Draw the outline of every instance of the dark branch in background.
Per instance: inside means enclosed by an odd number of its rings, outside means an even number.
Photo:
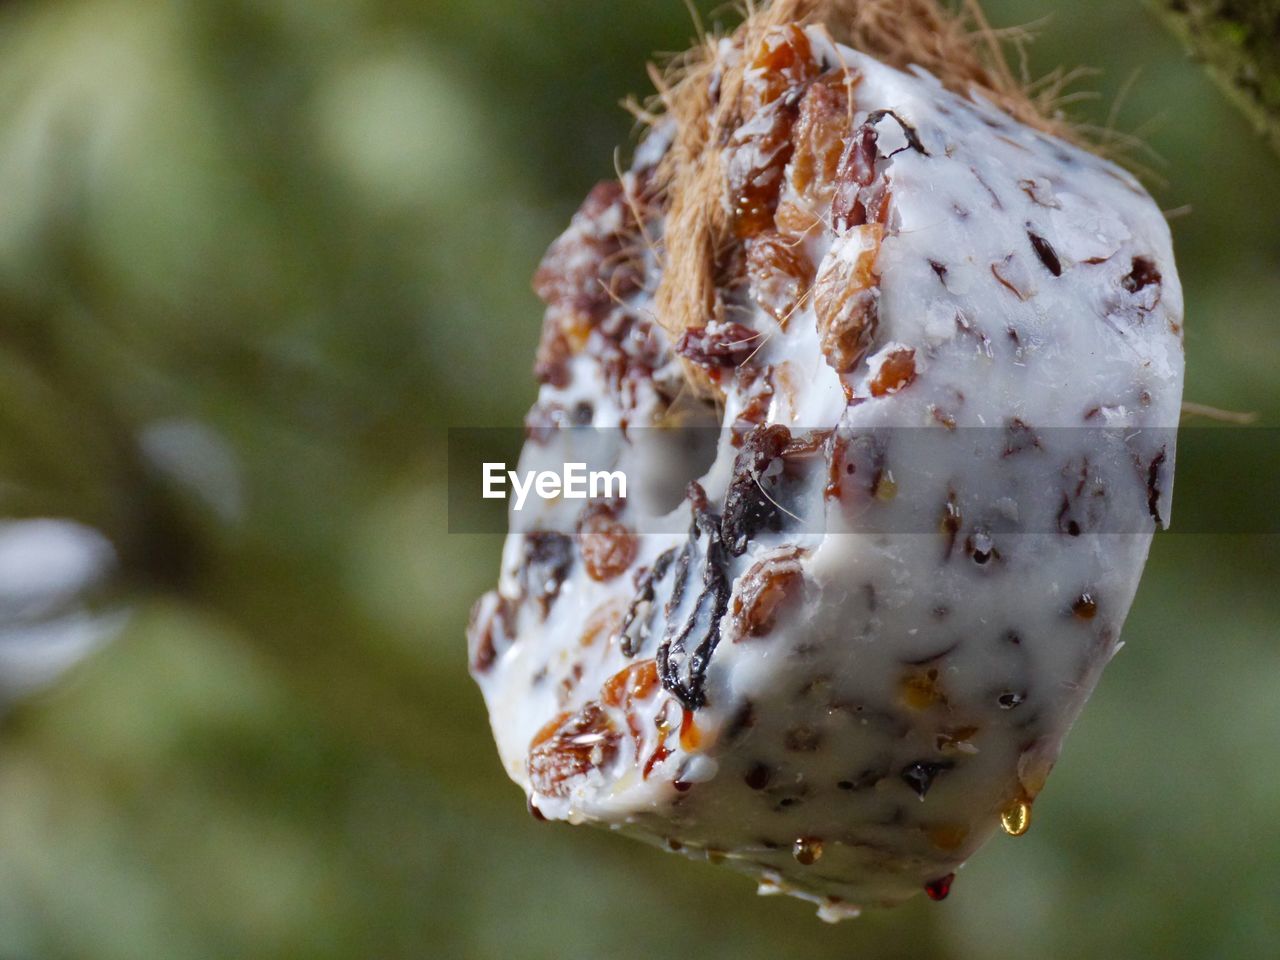
[[[1280,153],[1280,0],[1147,0],[1150,4],[1182,40],[1194,58],[1203,64],[1210,74],[1244,112],[1259,132],[1266,137],[1273,149]]]

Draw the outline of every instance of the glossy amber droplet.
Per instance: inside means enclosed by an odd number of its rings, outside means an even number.
[[[687,709],[683,711],[679,735],[680,747],[687,752],[692,752],[698,750],[702,740],[701,732],[696,725],[693,711]]]
[[[1098,609],[1098,604],[1096,598],[1091,594],[1086,592],[1081,594],[1072,604],[1072,612],[1075,617],[1081,620],[1091,620],[1097,615]]]
[[[1017,837],[1026,833],[1030,826],[1031,820],[1031,808],[1030,804],[1019,799],[1005,809],[1001,816],[1001,826],[1006,834]]]
[[[931,900],[938,901],[945,899],[948,895],[955,877],[954,872],[937,879],[926,883],[924,888],[926,893]]]
[[[800,837],[793,844],[793,858],[802,865],[812,865],[821,858],[823,851],[823,844],[821,840],[816,838]]]

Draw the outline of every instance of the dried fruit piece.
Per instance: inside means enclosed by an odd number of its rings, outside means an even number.
[[[734,630],[735,640],[765,636],[771,632],[782,609],[798,600],[803,582],[803,571],[800,561],[804,551],[791,546],[759,560],[736,584],[730,610],[735,622]]]
[[[693,515],[693,525],[675,571],[673,592],[667,607],[668,631],[658,650],[657,660],[664,688],[670,691],[690,712],[704,706],[706,672],[713,654],[721,638],[721,623],[728,606],[729,594],[724,543],[721,534],[721,518],[708,509],[705,492],[695,483],[691,484],[690,504]],[[695,562],[701,567],[700,584],[691,583]],[[687,591],[692,595],[691,604],[683,603]]]
[[[551,798],[566,797],[573,788],[575,780],[612,762],[618,755],[621,736],[599,704],[593,700],[574,713],[561,714],[544,726],[534,737],[530,744],[527,767],[531,784],[537,793]]]
[[[546,304],[595,321],[612,306],[614,299],[627,296],[639,288],[642,276],[639,262],[641,238],[624,185],[618,181],[607,181],[596,185],[575,215],[570,227],[549,249],[534,277],[534,290]]]
[[[800,103],[794,131],[794,151],[788,171],[789,186],[805,210],[824,213],[830,209],[841,160],[850,128],[852,115],[851,94],[861,78],[855,71],[842,69],[827,72],[808,88]]]
[[[542,531],[525,534],[519,576],[524,595],[533,599],[537,604],[544,619],[557,597],[573,563],[573,549],[571,539],[563,534]]]
[[[473,607],[467,629],[470,667],[473,673],[484,673],[491,669],[498,656],[514,639],[515,604],[495,591],[491,591],[480,598]]]
[[[687,328],[676,345],[676,352],[684,358],[705,368],[713,370],[737,367],[745,362],[755,348],[759,335],[743,325],[736,323],[712,323],[705,326]]]
[[[658,690],[660,683],[656,660],[648,659],[634,663],[615,674],[604,684],[600,699],[603,704],[629,710],[634,703],[648,698]]]
[[[628,570],[634,561],[637,551],[636,537],[626,525],[615,519],[610,511],[598,511],[589,515],[579,526],[579,548],[587,575],[597,581],[608,581]]]
[[[535,359],[535,376],[540,383],[550,384],[558,388],[563,388],[569,384],[568,362],[571,358],[572,352],[567,339],[561,329],[558,322],[552,321],[544,324]]]
[[[782,514],[776,496],[780,474],[770,472],[778,464],[791,439],[790,430],[780,425],[758,427],[748,434],[735,458],[732,478],[726,493],[721,536],[729,552],[736,557],[742,554],[751,538],[763,531],[778,529],[782,521]],[[771,496],[770,487],[776,492]]]
[[[788,25],[768,32],[763,38],[744,81],[744,122],[733,132],[728,151],[727,175],[736,235],[741,238],[752,237],[772,226],[785,168],[793,152],[792,131],[799,112],[792,95],[820,73],[806,35],[794,25]]]
[[[879,352],[871,365],[872,371],[869,386],[872,397],[881,397],[898,392],[911,384],[916,378],[917,374],[914,349],[901,344],[891,344]]]
[[[756,235],[746,242],[748,276],[752,296],[758,305],[784,327],[805,296],[813,280],[813,269],[802,246],[794,239],[785,238],[776,231],[767,230]]]
[[[850,231],[836,242],[823,260],[815,281],[813,298],[821,348],[828,364],[838,373],[849,373],[860,362],[869,348],[877,328],[879,294],[876,267],[883,231],[879,224],[871,224]]]
[[[811,43],[805,32],[797,24],[787,24],[767,31],[759,42],[744,81],[745,94],[744,111],[749,114],[803,86],[820,73],[820,66],[813,56]]]

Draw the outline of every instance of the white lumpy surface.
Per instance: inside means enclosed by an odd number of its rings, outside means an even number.
[[[957,869],[993,832],[1010,804],[1034,801],[1069,729],[1117,645],[1155,530],[1168,524],[1183,371],[1181,298],[1167,226],[1156,205],[1130,174],[1090,153],[1017,123],[982,100],[959,98],[923,72],[901,73],[809,32],[823,65],[857,72],[855,129],[877,111],[877,175],[892,197],[877,256],[878,318],[866,358],[853,372],[838,373],[824,356],[811,297],[782,326],[747,299],[745,326],[767,333],[749,362],[769,371],[773,393],[760,423],[823,439],[789,491],[782,528],[754,532],[741,555],[723,559],[731,599],[705,672],[704,702],[689,709],[669,682],[617,705],[602,694],[611,676],[656,657],[696,604],[706,543],[688,534],[690,504],[675,507],[636,490],[615,517],[636,533],[636,553],[625,573],[600,582],[586,575],[576,554],[546,609],[529,599],[530,543],[519,533],[508,539],[499,591],[480,602],[476,623],[483,627],[505,601],[511,622],[487,663],[473,669],[484,693],[503,765],[544,817],[601,824],[754,874],[765,892],[787,892],[817,900],[828,918],[853,914],[853,905],[897,903]],[[651,481],[689,467],[640,430],[663,406],[654,388],[623,405],[589,350],[572,359],[567,386],[543,385],[540,406],[590,404],[592,428],[629,426],[581,457]],[[583,761],[552,788],[531,773],[530,746],[558,722],[599,704],[609,729],[568,730],[562,740]],[[714,462],[699,478],[711,511],[723,513],[740,451],[728,428],[749,405],[749,391],[740,378],[724,384],[723,424]],[[639,649],[624,652],[618,624],[637,599],[637,577],[669,553],[690,550],[693,586],[671,603],[676,562],[640,608]],[[750,605],[760,566],[787,570],[771,627],[753,635],[734,611]],[[869,249],[867,227],[836,230],[829,220],[801,244],[813,266]],[[672,344],[649,318],[659,262],[648,255],[643,286],[622,305],[669,363],[653,383],[672,378]],[[580,503],[527,506],[519,529],[572,531]],[[529,442],[522,468],[561,460],[564,445]],[[909,354],[910,375],[884,389],[885,370]]]

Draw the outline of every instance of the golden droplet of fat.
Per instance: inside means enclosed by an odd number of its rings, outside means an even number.
[[[823,842],[816,838],[802,837],[795,841],[793,847],[793,858],[802,865],[811,865],[821,858],[823,851]]]
[[[1031,805],[1023,800],[1016,800],[1001,813],[1001,826],[1006,834],[1016,837],[1025,834],[1031,825]]]

